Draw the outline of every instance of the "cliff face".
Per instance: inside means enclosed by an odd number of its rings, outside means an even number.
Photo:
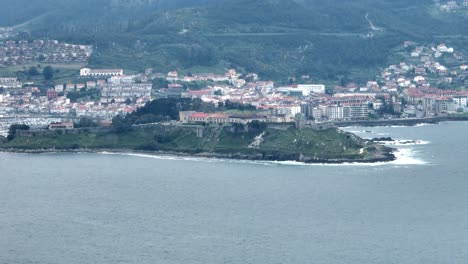
[[[0,146],[2,149],[23,150],[34,152],[48,150],[111,150],[120,150],[154,152],[163,152],[176,154],[237,159],[291,161],[310,163],[374,162],[394,160],[392,150],[372,142],[366,141],[352,134],[333,128],[322,130],[305,129],[299,130],[294,128],[276,129],[266,128],[239,132],[231,127],[213,126],[209,127],[199,126],[170,126],[159,125],[155,126],[135,127],[125,132],[101,131],[82,130],[78,133],[64,133],[59,131],[55,134],[38,134],[27,137],[17,137],[12,141]]]

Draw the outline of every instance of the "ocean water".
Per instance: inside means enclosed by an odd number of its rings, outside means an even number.
[[[393,146],[399,148],[398,161],[383,164],[307,165],[291,162],[259,162],[182,158],[168,156],[132,155],[104,153],[96,154],[51,154],[31,155],[0,153],[0,263],[233,263],[378,263],[413,264],[468,263],[468,140],[466,135],[468,122],[451,122],[437,125],[407,127],[345,128],[364,137],[391,137],[398,140]],[[412,144],[400,144],[406,140],[417,140]]]

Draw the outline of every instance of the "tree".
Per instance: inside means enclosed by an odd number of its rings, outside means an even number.
[[[267,127],[267,124],[263,122],[257,121],[259,120],[255,120],[249,123],[248,124],[248,129],[250,132],[254,132],[259,133],[265,131]]]
[[[135,124],[146,124],[160,122],[165,119],[164,118],[164,117],[160,115],[146,114],[138,118],[135,122]]]
[[[32,67],[29,68],[27,74],[30,76],[34,76],[39,75],[39,71],[38,71],[37,67],[32,66]]]
[[[46,66],[43,71],[43,75],[45,80],[52,80],[53,76],[54,76],[54,71],[52,67],[50,66]]]
[[[239,133],[245,131],[245,126],[241,123],[234,123],[233,125],[234,131],[235,133]]]
[[[120,115],[118,115],[112,119],[112,125],[116,132],[118,133],[122,133],[127,131],[130,130],[131,127],[133,123],[132,122],[129,118],[124,117]]]
[[[31,128],[27,125],[23,124],[14,124],[10,126],[8,133],[7,140],[9,141],[13,140],[16,136],[17,131],[20,130],[28,130]]]
[[[79,119],[78,123],[76,123],[74,124],[75,128],[83,128],[96,127],[99,125],[96,122],[91,119],[87,117],[83,117]]]
[[[152,81],[153,87],[158,89],[161,88],[167,88],[170,83],[164,78],[157,78]]]

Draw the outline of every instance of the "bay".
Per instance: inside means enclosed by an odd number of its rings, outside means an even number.
[[[364,137],[390,137],[400,140],[416,140],[415,144],[399,144],[398,161],[385,164],[306,165],[284,162],[259,162],[100,153],[94,154],[47,154],[35,155],[0,153],[0,263],[357,263],[468,263],[468,175],[467,171],[468,141],[466,137],[468,122],[448,122],[443,124],[412,127],[353,127],[345,129]]]

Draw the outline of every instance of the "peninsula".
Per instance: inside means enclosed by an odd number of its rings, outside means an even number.
[[[258,122],[252,122],[246,125],[188,125],[163,123],[144,125],[133,125],[124,129],[108,128],[82,128],[38,130],[17,130],[14,138],[4,144],[0,144],[0,151],[28,153],[61,152],[97,152],[101,151],[120,152],[137,152],[231,159],[281,161],[295,161],[307,163],[318,163],[385,162],[394,160],[393,149],[384,146],[361,138],[333,127],[323,128],[297,128],[293,125],[287,126],[269,125]]]

